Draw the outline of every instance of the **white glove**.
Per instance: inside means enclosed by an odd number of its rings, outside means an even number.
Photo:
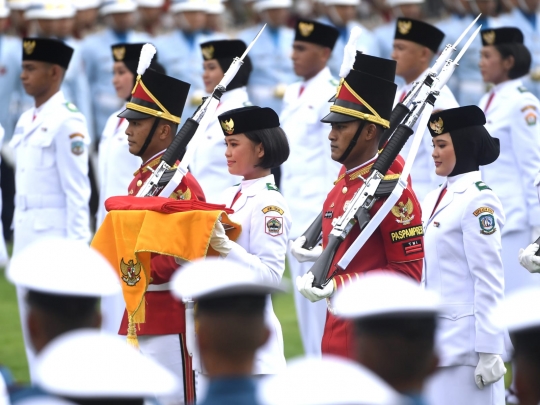
[[[294,257],[301,263],[306,262],[315,262],[321,254],[323,250],[321,245],[316,246],[311,250],[306,249],[302,247],[306,240],[306,236],[301,236],[294,241],[291,246],[291,252]]]
[[[296,285],[298,290],[301,294],[312,302],[316,302],[322,299],[329,297],[333,294],[334,290],[334,283],[332,280],[328,283],[321,289],[313,286],[314,275],[311,271],[301,276],[296,277]]]
[[[532,243],[524,249],[520,249],[518,257],[520,264],[530,272],[532,273],[536,273],[540,272],[540,258],[534,254],[539,250],[539,245],[535,243]]]
[[[498,381],[503,377],[507,370],[506,369],[500,355],[487,353],[479,353],[479,361],[475,371],[475,382],[479,389],[483,389],[486,385],[492,384]]]
[[[215,225],[213,233],[210,240],[210,246],[219,253],[222,257],[226,257],[229,253],[232,248],[234,242],[231,241],[226,234],[225,230],[221,222],[217,221]]]

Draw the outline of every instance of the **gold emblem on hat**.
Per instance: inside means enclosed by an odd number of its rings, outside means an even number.
[[[303,22],[299,22],[298,27],[298,29],[303,37],[308,37],[313,32],[314,28],[314,24],[312,23]]]
[[[31,55],[33,52],[36,46],[36,42],[34,41],[26,40],[28,41],[24,41],[23,46],[24,50],[27,55]]]
[[[398,21],[398,30],[401,35],[407,35],[411,29],[412,27],[412,21]]]
[[[122,61],[123,60],[125,56],[126,50],[124,46],[120,46],[122,47],[117,47],[113,48],[113,53],[115,60],[120,61]]]
[[[483,38],[485,43],[489,45],[493,45],[495,41],[496,35],[495,31],[492,31],[494,30],[483,33],[482,36]]]
[[[429,125],[432,131],[437,134],[442,134],[444,129],[444,123],[441,117],[438,117],[440,118],[436,121],[430,122]]]
[[[214,48],[211,44],[210,46],[203,47],[201,50],[204,58],[206,60],[213,59],[215,49]]]
[[[231,117],[229,120],[221,121],[221,125],[223,129],[226,133],[230,135],[233,134],[234,130],[234,122]]]

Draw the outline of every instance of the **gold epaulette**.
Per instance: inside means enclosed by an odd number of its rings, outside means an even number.
[[[349,175],[349,180],[354,180],[359,177],[368,174],[372,167],[374,163],[360,169],[359,170],[354,172]],[[337,180],[334,183],[335,186],[339,181],[343,179],[347,173],[343,173],[343,174],[339,176]]]

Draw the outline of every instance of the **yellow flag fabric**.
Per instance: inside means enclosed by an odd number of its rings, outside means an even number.
[[[241,231],[241,226],[231,221],[225,212],[219,210],[213,211],[198,210],[194,211],[179,212],[167,214],[148,210],[116,210],[108,213],[103,223],[95,235],[91,245],[105,256],[105,257],[118,272],[120,278],[128,316],[134,323],[145,323],[144,297],[152,274],[151,263],[151,257],[152,253],[171,256],[188,261],[192,261],[210,255],[218,255],[209,245],[215,224],[221,218],[221,223],[229,225],[227,234],[231,240],[236,240]]]

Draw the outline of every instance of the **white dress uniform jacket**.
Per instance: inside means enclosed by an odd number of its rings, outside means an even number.
[[[129,152],[126,131],[128,124],[127,120],[116,116],[125,109],[122,108],[110,116],[101,137],[99,145],[98,170],[99,170],[99,202],[98,211],[96,215],[96,227],[100,226],[106,215],[105,202],[109,197],[122,195],[126,195],[126,184],[130,184],[133,179],[133,174],[141,165],[140,157],[133,155]]]
[[[439,185],[444,179],[435,174],[433,160],[431,156],[433,150],[431,137],[427,132],[423,137],[410,174],[412,181],[412,187],[419,201],[423,200],[429,192]],[[460,107],[449,88],[445,84],[435,102],[434,111]],[[402,98],[403,94],[407,94],[412,88],[414,81],[406,85],[399,87],[396,92],[394,107]],[[412,136],[399,154],[406,160],[412,144]],[[425,72],[415,80],[416,81],[423,77]],[[415,132],[418,126],[414,126]]]
[[[291,83],[298,79],[294,72],[291,57],[294,38],[294,30],[287,27],[280,27],[276,29],[271,29],[268,25],[257,41],[256,45],[251,49],[249,54],[253,67],[250,77],[248,87],[249,98],[254,105],[269,107],[278,113],[282,108],[282,100],[283,94],[281,90],[282,87]],[[248,46],[262,27],[262,23],[246,29],[238,33],[238,38],[243,40]]]
[[[118,37],[111,28],[105,28],[104,30],[87,36],[83,41],[81,47],[81,51],[87,78],[90,88],[92,96],[93,112],[94,123],[93,124],[93,133],[97,135],[101,134],[110,115],[121,107],[124,101],[117,97],[112,81],[113,77],[113,59],[110,46],[117,43],[124,42],[129,43],[150,42],[151,38],[148,34],[130,31],[122,38]]]
[[[492,190],[482,182],[480,172],[475,171],[451,177],[435,190],[428,194],[422,205],[425,251],[423,282],[426,288],[437,292],[441,298],[442,308],[436,342],[440,358],[439,367],[462,365],[476,366],[479,360],[478,353],[504,354],[504,328],[493,322],[492,313],[504,297],[504,275],[501,257],[501,232],[506,219],[500,201]],[[447,191],[431,217],[440,194],[447,187]]]
[[[259,179],[243,181],[238,185],[225,191],[221,197],[221,202],[235,211],[230,217],[233,221],[242,224],[242,232],[225,260],[236,262],[241,262],[248,267],[266,282],[280,283],[285,267],[285,257],[291,221],[290,211],[282,195],[276,189],[273,174]],[[271,333],[268,342],[256,352],[253,374],[274,374],[283,371],[286,366],[281,325],[274,313],[270,296],[268,296],[265,312],[265,321]],[[232,204],[237,192],[241,192],[240,197]]]
[[[320,213],[320,209],[328,193],[333,186],[333,182],[338,176],[341,165],[331,159],[328,136],[331,125],[319,122],[327,114],[331,105],[328,100],[335,94],[338,81],[331,76],[330,68],[326,67],[310,80],[289,85],[285,94],[283,110],[280,117],[281,126],[287,135],[290,151],[289,159],[281,165],[281,191],[287,199],[294,220],[289,237],[292,241],[300,236]],[[326,304],[324,300],[313,304],[294,289],[295,302],[304,350],[307,355],[320,356],[322,336],[326,319]],[[288,261],[292,279],[305,274],[314,263],[300,263],[289,253]]]
[[[175,30],[171,32],[157,37],[152,40],[156,47],[158,52],[158,60],[165,68],[168,75],[191,84],[187,100],[181,118],[181,122],[184,122],[191,117],[202,101],[202,97],[206,95],[202,78],[203,72],[203,59],[200,47],[200,44],[208,41],[219,39],[224,39],[219,35],[207,35],[202,32],[191,34],[192,35],[189,39],[183,31],[179,30]]]
[[[233,186],[241,181],[241,177],[229,174],[225,153],[226,149],[223,132],[219,120],[215,117],[208,126],[203,139],[196,149],[193,160],[190,164],[190,170],[201,186],[204,192],[207,202],[213,203],[216,202],[226,189]],[[246,88],[242,87],[225,92],[221,98],[219,105],[214,116],[216,117],[223,113],[230,110],[243,107],[250,105]]]

